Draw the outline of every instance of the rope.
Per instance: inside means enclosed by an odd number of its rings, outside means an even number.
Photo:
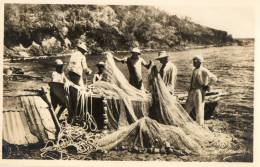
[[[61,130],[59,134],[58,135],[57,140],[56,142],[49,140],[42,149],[40,149],[41,153],[40,156],[44,159],[68,159],[82,159],[83,154],[84,155],[88,155],[92,152],[96,151],[100,149],[97,145],[96,141],[102,137],[102,134],[89,132],[85,129],[81,127],[77,126],[73,126],[69,124],[65,121],[64,120],[61,124]]]
[[[78,90],[77,95],[76,104],[72,112],[73,113],[72,120],[71,124],[77,124],[77,123],[81,124],[84,129],[89,130],[93,132],[97,131],[97,124],[93,116],[93,93],[93,88],[89,87],[83,90],[79,89]],[[68,96],[67,97],[67,108],[70,109],[71,109],[71,102],[70,97],[69,86],[72,86],[72,84],[65,84],[65,91],[66,91]],[[90,98],[90,112],[88,112],[88,98]]]

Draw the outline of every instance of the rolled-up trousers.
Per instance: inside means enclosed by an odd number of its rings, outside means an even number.
[[[190,114],[192,112],[193,108],[195,108],[196,118],[196,122],[200,125],[204,125],[204,115],[205,97],[205,91],[204,91],[201,89],[193,89],[189,91],[188,97],[186,103],[186,111]]]

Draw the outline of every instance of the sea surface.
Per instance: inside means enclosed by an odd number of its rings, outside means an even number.
[[[192,57],[195,55],[200,54],[204,56],[205,61],[204,66],[214,73],[218,78],[218,82],[213,87],[213,89],[220,89],[226,94],[220,101],[214,119],[221,123],[216,123],[216,126],[221,126],[224,121],[225,125],[226,125],[224,129],[225,133],[232,133],[238,140],[238,145],[240,145],[240,153],[243,152],[240,156],[237,161],[252,161],[253,155],[253,133],[254,111],[254,107],[253,103],[254,99],[254,46],[227,46],[223,47],[216,47],[201,49],[195,49],[178,52],[168,52],[171,60],[178,68],[177,91],[183,92],[187,92],[192,71]],[[12,66],[24,68],[25,73],[44,77],[42,81],[35,80],[13,81],[4,81],[4,92],[27,89],[38,89],[44,86],[45,88],[50,80],[51,73],[55,67],[35,62],[33,63],[13,63],[11,64],[5,63],[5,66]],[[222,161],[226,155],[222,155],[207,157],[186,157],[186,159],[176,157],[176,156],[155,155],[143,154],[144,155],[128,153],[129,152],[121,153],[111,152],[103,157],[96,159],[113,160],[157,160],[204,161]],[[95,64],[100,61],[105,61],[103,56],[88,56],[87,61],[89,66],[95,73],[96,69]],[[146,61],[153,60],[159,69],[160,66],[158,62],[153,59],[158,56],[157,53],[152,52],[150,53],[144,53],[142,56]],[[125,64],[117,64],[124,74],[128,77],[128,71]],[[147,87],[147,77],[148,70],[143,68],[145,86]],[[23,157],[20,158],[34,158],[38,159],[37,154],[33,156]],[[120,57],[129,56],[128,54],[117,54],[116,56]],[[92,76],[88,76],[88,79],[91,80]],[[10,157],[14,159],[18,157]]]

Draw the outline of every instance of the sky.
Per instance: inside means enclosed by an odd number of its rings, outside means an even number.
[[[241,38],[254,37],[255,26],[254,22],[255,16],[254,8],[249,5],[237,5],[233,6],[227,5],[209,5],[211,6],[203,5],[167,5],[156,5],[156,7],[160,9],[165,11],[170,14],[175,14],[180,17],[188,16],[193,21],[202,25],[226,31],[234,37],[237,38]]]

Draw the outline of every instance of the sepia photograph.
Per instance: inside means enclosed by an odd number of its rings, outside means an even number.
[[[62,3],[58,4],[40,3],[9,3],[5,2],[3,14],[3,61],[2,130],[2,160],[42,160],[119,161],[158,161],[185,162],[234,162],[253,163],[255,159],[254,152],[254,89],[255,35],[255,13],[252,5],[233,6],[217,5],[177,5],[161,3],[141,5],[123,4],[74,4]]]

